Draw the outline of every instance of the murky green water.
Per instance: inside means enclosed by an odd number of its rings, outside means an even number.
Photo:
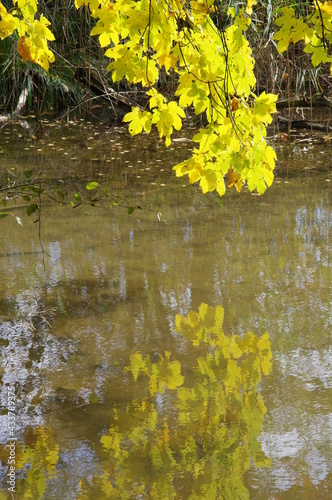
[[[278,153],[283,161],[273,187],[262,197],[230,193],[220,200],[216,195],[202,195],[197,187],[185,187],[169,173],[175,158],[185,158],[190,143],[180,140],[167,152],[157,140],[128,140],[125,129],[102,130],[76,125],[59,131],[48,127],[39,136],[9,129],[1,131],[1,179],[18,177],[26,166],[48,178],[75,173],[104,182],[125,207],[141,206],[128,216],[127,209],[108,202],[99,206],[59,207],[47,201],[43,206],[41,232],[47,275],[47,303],[43,302],[45,278],[37,224],[18,206],[11,211],[23,220],[23,228],[11,217],[1,220],[0,251],[1,440],[1,444],[16,436],[15,498],[171,498],[175,488],[175,498],[327,499],[332,497],[332,465],[331,230],[331,155],[327,144],[282,144]],[[251,332],[254,346],[267,331],[271,342],[272,366],[263,365],[266,352],[243,344],[247,331]],[[9,450],[1,447],[2,498],[9,498],[7,479]],[[12,420],[8,419],[8,388],[15,393]],[[224,338],[217,339],[222,312]],[[208,332],[208,338],[197,341],[198,332]],[[187,403],[179,401],[187,389]]]

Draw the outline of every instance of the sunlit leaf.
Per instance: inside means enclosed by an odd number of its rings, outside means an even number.
[[[86,189],[90,191],[96,189],[98,186],[99,185],[98,182],[92,181],[93,182],[89,182],[86,186]]]
[[[76,193],[73,195],[74,199],[78,202],[81,202],[82,200],[82,198],[80,194]]]

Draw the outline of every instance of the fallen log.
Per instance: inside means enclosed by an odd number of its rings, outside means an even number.
[[[138,107],[143,110],[142,106],[139,105],[136,101],[132,99],[124,93],[115,91],[112,87],[108,86],[102,79],[98,72],[90,68],[84,67],[78,67],[76,72],[76,76],[78,80],[88,88],[95,94],[105,100],[109,102],[118,109],[125,113],[130,112],[132,107]]]
[[[317,123],[311,122],[308,120],[288,120],[287,118],[280,116],[278,116],[278,123],[283,125],[284,126],[289,129],[305,129],[316,130],[324,132],[330,132],[332,129],[332,127],[326,123]]]
[[[277,109],[294,108],[303,107],[301,108],[320,107],[324,107],[332,109],[332,100],[327,97],[323,94],[314,94],[311,99],[307,97],[298,98],[282,99],[278,100],[276,105]]]

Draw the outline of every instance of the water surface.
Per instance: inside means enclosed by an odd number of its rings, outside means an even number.
[[[243,339],[248,331],[260,339],[267,331],[271,342],[272,367],[268,375],[263,373],[251,388],[267,410],[257,410],[258,433],[236,476],[234,465],[227,463],[227,456],[240,456],[251,431],[238,417],[239,409],[227,407],[237,421],[225,421],[227,435],[238,433],[234,446],[219,456],[227,483],[227,469],[234,477],[225,498],[287,499],[292,498],[330,499],[332,492],[332,423],[331,400],[332,372],[331,325],[331,216],[330,151],[324,142],[283,143],[277,147],[281,161],[273,187],[262,196],[231,192],[221,199],[212,194],[203,196],[197,186],[185,186],[185,179],[176,179],[170,171],[172,164],[187,156],[190,143],[181,137],[168,151],[155,138],[129,140],[124,129],[107,130],[76,124],[63,129],[46,128],[41,137],[6,128],[1,137],[1,176],[20,179],[24,169],[40,170],[44,179],[75,174],[85,178],[72,181],[79,189],[93,178],[108,186],[119,204],[108,200],[96,207],[85,204],[75,209],[45,200],[42,207],[41,234],[47,277],[45,273],[36,217],[26,218],[22,203],[12,207],[12,213],[23,219],[20,227],[12,216],[0,221],[0,327],[2,388],[1,444],[9,441],[7,387],[16,387],[15,435],[26,450],[16,472],[17,499],[32,491],[35,498],[125,498],[124,491],[106,494],[97,480],[107,472],[110,485],[117,473],[101,439],[116,422],[115,408],[121,416],[120,431],[125,435],[138,424],[125,416],[130,404],[147,396],[143,373],[136,380],[127,369],[132,355],[139,353],[156,364],[167,353],[181,365],[181,372],[190,386],[195,387],[197,359],[214,352],[215,347],[196,346],[180,332],[175,319],[197,313],[204,304],[224,314],[222,329],[228,339]],[[154,396],[155,407],[171,430],[176,428],[179,409],[176,405],[176,389],[165,384]],[[189,498],[191,491],[204,491],[204,477],[179,472],[174,476],[167,475],[165,481],[175,482],[177,498]],[[6,482],[8,456],[2,447],[2,495],[9,498]],[[151,473],[148,485],[139,498],[153,497],[153,486],[160,475]],[[141,458],[135,465],[138,478],[143,476]],[[250,454],[255,447],[259,450],[261,463]],[[179,445],[171,440],[170,447],[174,451]],[[128,207],[136,207],[133,213],[128,215]],[[207,460],[206,448],[200,459]],[[48,296],[44,302],[45,282]],[[209,457],[211,464],[217,455]]]

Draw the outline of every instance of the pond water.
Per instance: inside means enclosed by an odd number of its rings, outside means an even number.
[[[49,179],[76,175],[69,183],[72,190],[86,195],[85,184],[92,179],[109,188],[112,195],[96,207],[86,203],[74,209],[67,203],[62,207],[43,196],[40,228],[33,213],[28,219],[22,201],[10,205],[11,213],[23,220],[20,226],[11,215],[0,221],[0,352],[1,402],[0,457],[2,462],[0,499],[13,498],[8,490],[14,480],[14,498],[76,499],[129,498],[332,499],[332,480],[331,213],[331,154],[328,142],[303,139],[275,143],[280,161],[273,186],[262,196],[230,192],[221,199],[213,194],[203,196],[197,186],[188,186],[170,172],[173,164],[187,156],[191,143],[180,136],[167,151],[155,137],[129,139],[125,128],[106,129],[75,122],[63,128],[46,123],[32,134],[18,127],[2,129],[0,139],[0,183],[8,178],[21,182],[24,168]],[[15,458],[15,474],[10,475],[10,459]]]

